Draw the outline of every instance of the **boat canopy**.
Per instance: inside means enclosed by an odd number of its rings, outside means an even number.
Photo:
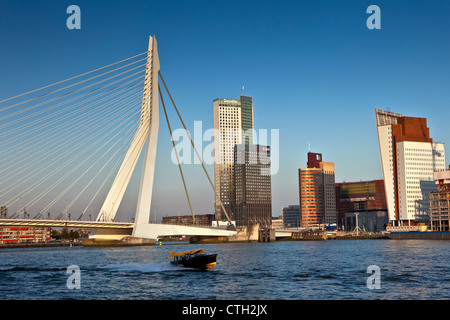
[[[190,254],[190,255],[204,252],[206,250],[202,249],[198,249],[200,250],[189,251],[181,253],[178,253],[170,251],[169,257],[174,257],[186,255]]]

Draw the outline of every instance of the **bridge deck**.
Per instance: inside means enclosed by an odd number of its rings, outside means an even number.
[[[0,227],[56,227],[79,228],[86,228],[110,230],[111,232],[106,231],[106,236],[101,233],[94,234],[91,238],[108,238],[108,236],[118,239],[131,234],[135,227],[135,223],[125,222],[120,222],[84,221],[62,220],[49,220],[27,219],[0,219]],[[236,234],[236,231],[232,231],[221,228],[202,226],[175,225],[152,223],[141,225],[141,229],[134,236],[138,237],[155,239],[160,236],[175,235],[187,235],[210,236],[232,236]],[[122,229],[120,232],[118,229]],[[111,230],[116,229],[116,231]]]
[[[0,219],[0,226],[11,226],[44,227],[57,227],[80,228],[101,228],[124,229],[131,229],[134,227],[134,223],[126,222],[111,222],[89,221],[58,220],[48,220],[26,219]]]

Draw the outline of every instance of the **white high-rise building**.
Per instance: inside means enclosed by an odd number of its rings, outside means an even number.
[[[403,116],[400,114],[382,110],[375,109],[375,113],[379,144],[382,168],[384,180],[386,196],[387,208],[388,208],[389,220],[396,220],[395,216],[396,210],[394,175],[394,163],[392,133],[392,124],[397,124],[397,118]]]
[[[445,152],[443,143],[434,143],[402,141],[397,143],[398,182],[399,206],[400,220],[429,220],[429,208],[430,204],[429,193],[436,190],[434,178],[434,171],[445,169]]]
[[[445,152],[443,143],[435,143],[430,137],[425,118],[404,117],[400,114],[376,109],[375,112],[382,167],[384,179],[389,218],[390,221],[399,221],[395,224],[402,224],[400,221],[425,220],[429,220],[429,192],[436,190],[433,176],[435,171],[445,169]]]

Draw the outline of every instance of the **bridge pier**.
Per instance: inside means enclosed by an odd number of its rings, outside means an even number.
[[[269,228],[266,228],[259,230],[259,242],[272,242],[276,241],[275,233],[275,229]]]
[[[107,240],[110,241],[114,241],[121,240],[126,237],[130,237],[133,229],[123,229],[101,228],[97,228],[92,231],[92,232],[88,238],[93,240],[100,241],[104,240],[103,241]]]
[[[133,229],[114,229],[100,228],[95,230],[94,230],[87,240],[83,241],[83,245],[90,246],[126,246],[147,245],[151,245],[155,244],[155,239],[144,238],[136,237],[132,237],[132,233]]]

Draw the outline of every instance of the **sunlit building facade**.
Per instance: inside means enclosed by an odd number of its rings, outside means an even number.
[[[445,168],[445,152],[443,143],[434,142],[429,133],[426,118],[406,117],[396,113],[376,109],[375,113],[386,195],[389,219],[393,225],[401,225],[405,222],[411,223],[429,220],[429,193],[437,189],[434,182],[434,172]]]
[[[234,177],[234,146],[241,143],[253,144],[253,106],[252,97],[241,95],[239,99],[215,99],[213,102],[214,126],[215,131],[214,142],[214,167],[215,189],[216,196],[215,201],[215,216],[216,220],[222,220],[226,219],[221,203],[232,220],[235,220],[236,205],[235,202]]]
[[[307,168],[303,168],[299,169],[299,185],[300,223],[302,227],[307,227],[319,224],[336,224],[336,206],[335,183],[335,174],[334,163],[330,162],[323,162],[321,154],[308,152],[308,157]]]
[[[259,228],[270,228],[272,221],[271,175],[270,171],[270,146],[248,144],[235,145],[235,182],[236,222],[238,226],[249,226],[259,224]]]

